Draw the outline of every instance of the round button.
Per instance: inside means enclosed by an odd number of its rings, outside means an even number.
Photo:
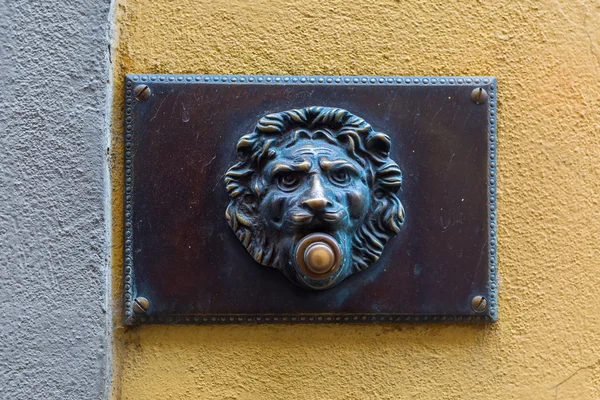
[[[342,255],[340,247],[334,237],[324,233],[312,233],[301,239],[297,244],[294,253],[295,268],[307,279],[322,280],[327,279],[338,271],[342,262]]]
[[[335,263],[335,255],[331,247],[325,243],[321,242],[317,242],[310,245],[304,252],[304,260],[308,269],[317,274],[324,274],[331,270]]]

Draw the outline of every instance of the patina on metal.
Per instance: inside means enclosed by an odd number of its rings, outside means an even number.
[[[391,141],[388,135],[376,131],[366,121],[344,109],[315,106],[269,114],[259,120],[253,132],[242,137],[236,145],[240,160],[226,174],[225,183],[231,198],[226,214],[228,223],[247,250],[258,263],[281,270],[291,282],[308,289],[321,290],[335,286],[350,275],[364,270],[380,258],[387,240],[399,232],[404,218],[404,209],[395,193],[400,189],[402,178],[399,167],[389,156]]]
[[[496,79],[488,77],[416,77],[157,75],[129,75],[125,77],[124,311],[126,324],[161,323],[259,323],[496,321],[497,317],[496,254]]]

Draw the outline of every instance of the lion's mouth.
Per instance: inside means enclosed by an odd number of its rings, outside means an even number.
[[[293,224],[298,225],[303,225],[320,224],[325,223],[329,225],[336,225],[343,221],[345,214],[345,210],[339,210],[335,211],[330,211],[317,215],[310,213],[302,211],[295,211],[290,214],[290,220]]]

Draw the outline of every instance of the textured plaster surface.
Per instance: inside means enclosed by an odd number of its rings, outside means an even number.
[[[378,398],[401,399],[600,399],[600,179],[600,4],[596,1],[511,1],[477,2],[454,0],[432,1],[281,1],[121,0],[117,12],[118,45],[115,61],[115,88],[113,146],[113,240],[121,241],[121,161],[122,75],[129,72],[206,73],[467,75],[493,75],[498,78],[499,254],[499,323],[487,326],[441,325],[295,326],[147,326],[136,328],[117,326],[113,396],[117,399],[316,399]],[[113,284],[120,287],[120,248],[114,247]],[[114,301],[119,308],[118,289]]]
[[[0,3],[1,54],[0,115],[0,399],[99,399],[107,396],[110,349],[106,348],[111,338],[107,328],[108,244],[105,223],[105,160],[107,136],[107,101],[108,85],[109,2],[99,0],[65,1],[35,1],[13,0]]]

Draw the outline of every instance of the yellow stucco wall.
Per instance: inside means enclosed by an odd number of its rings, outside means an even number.
[[[113,288],[115,333],[113,399],[277,399],[416,398],[431,399],[600,399],[600,56],[600,2],[567,0],[519,1],[405,0],[318,1],[298,0],[209,1],[191,0],[120,0],[115,12],[117,41],[113,52],[115,96],[112,155],[113,189]],[[499,300],[500,322],[489,326],[435,325],[295,326],[147,326],[127,329],[120,324],[122,172],[122,75],[129,72],[180,73],[442,75],[492,75],[498,77],[498,140]]]

